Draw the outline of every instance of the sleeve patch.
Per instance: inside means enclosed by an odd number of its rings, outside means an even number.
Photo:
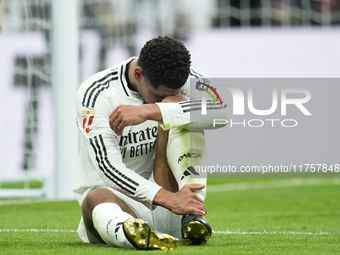
[[[92,110],[82,110],[82,113],[80,114],[85,115],[89,115],[94,116],[96,113],[96,111]]]

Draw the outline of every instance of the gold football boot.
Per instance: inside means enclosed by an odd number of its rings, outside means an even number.
[[[172,250],[177,247],[176,238],[170,235],[166,234],[161,234],[155,233],[154,229],[152,229],[146,221],[139,219],[135,219],[131,218],[124,222],[124,231],[126,237],[134,247],[138,250],[154,250],[158,249],[163,250]]]
[[[182,244],[185,245],[202,245],[206,243],[209,239],[211,237],[212,231],[212,230],[209,224],[206,220],[204,216],[192,214],[187,215],[183,216],[182,221]]]

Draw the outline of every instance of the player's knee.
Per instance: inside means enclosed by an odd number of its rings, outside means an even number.
[[[92,211],[97,205],[101,203],[110,202],[115,203],[117,199],[115,195],[109,190],[104,188],[100,188],[90,191],[89,193],[85,198],[82,205],[83,210],[85,210]]]
[[[178,102],[187,101],[190,99],[184,95],[177,95],[175,96],[171,96],[165,97],[162,101],[162,103],[174,102]]]

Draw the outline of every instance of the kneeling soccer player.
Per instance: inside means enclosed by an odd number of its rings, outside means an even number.
[[[192,118],[194,111],[199,114],[202,106],[199,98],[202,92],[197,89],[197,95],[189,91],[190,78],[194,78],[202,84],[208,82],[199,71],[190,68],[190,54],[181,41],[168,37],[158,37],[147,42],[141,50],[139,58],[133,57],[108,69],[93,75],[80,86],[76,96],[77,122],[80,132],[80,157],[74,194],[82,208],[82,217],[77,232],[84,242],[95,243],[105,243],[110,246],[135,249],[157,249],[170,250],[176,247],[176,240],[181,239],[184,244],[198,245],[203,244],[210,238],[212,231],[204,216],[207,212],[204,202],[206,195],[206,178],[194,170],[196,166],[203,166],[206,162],[206,148],[203,130],[217,128],[213,126],[213,119],[227,119],[226,106],[210,104],[207,110],[207,114],[195,119]]]

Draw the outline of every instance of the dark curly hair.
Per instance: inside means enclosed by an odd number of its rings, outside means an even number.
[[[181,88],[185,83],[189,75],[191,62],[189,52],[183,44],[183,43],[176,39],[167,36],[163,37],[160,36],[147,42],[141,50],[138,61],[138,65],[142,67],[145,78],[150,82],[151,86],[157,88],[159,85],[163,85],[169,88],[176,89]]]

